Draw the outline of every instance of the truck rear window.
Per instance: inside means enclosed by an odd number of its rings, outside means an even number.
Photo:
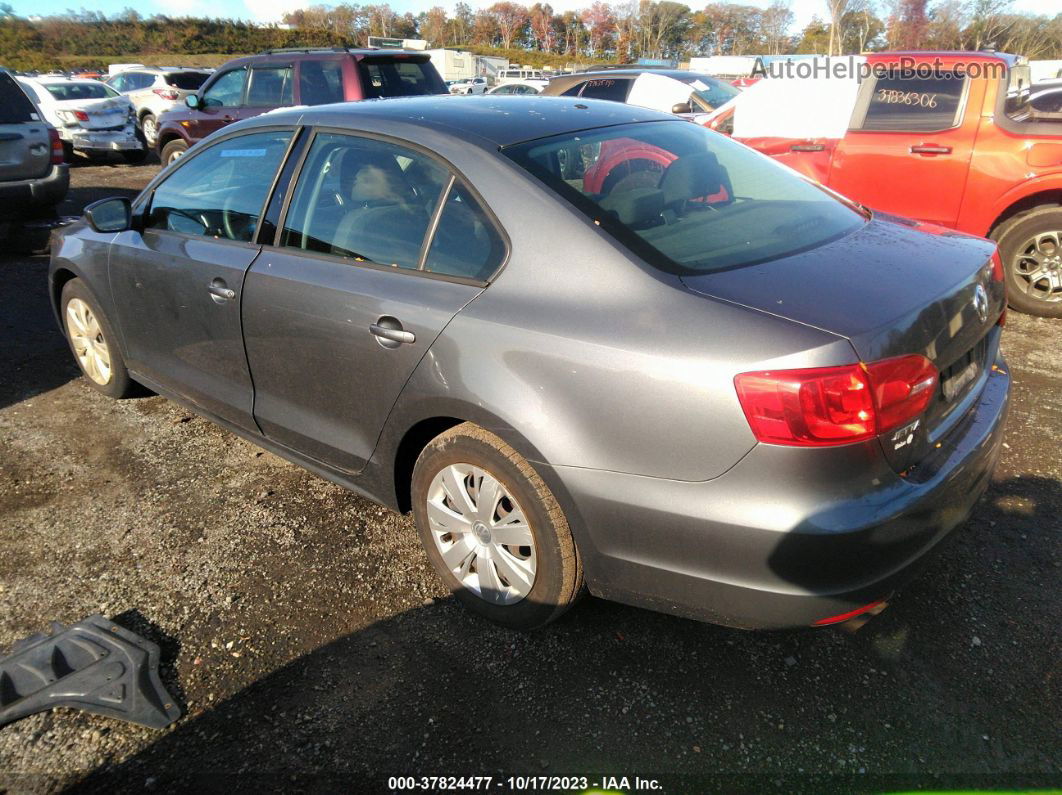
[[[8,74],[0,71],[0,124],[7,124],[37,121],[36,109],[16,81]]]
[[[952,74],[942,74],[924,78],[892,76],[878,78],[875,83],[862,122],[853,124],[853,129],[889,131],[936,131],[949,129],[955,126],[957,113],[962,99],[965,81],[964,76]]]
[[[428,59],[418,60],[391,57],[387,58],[370,57],[362,59],[359,63],[364,98],[373,98],[438,94],[447,94],[448,90],[435,68]]]

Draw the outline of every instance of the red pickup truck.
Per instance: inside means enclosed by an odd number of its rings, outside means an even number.
[[[705,120],[709,127],[729,134],[831,188],[871,208],[996,240],[1007,278],[1010,305],[1017,310],[1043,316],[1062,317],[1062,113],[1037,111],[1030,102],[1030,70],[1024,58],[991,52],[896,52],[866,55],[864,72],[850,95],[853,105],[847,126],[832,137],[785,137],[785,114],[776,113],[779,135],[763,134],[772,122],[760,123],[754,137],[740,134],[743,94]],[[817,114],[821,109],[807,107],[807,114]]]

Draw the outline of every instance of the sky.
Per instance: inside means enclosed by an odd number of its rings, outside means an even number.
[[[278,22],[285,12],[317,3],[295,0],[168,0],[161,2],[157,0],[135,3],[130,0],[96,0],[90,8],[111,15],[131,6],[146,17],[154,14],[226,17],[263,22]],[[10,3],[18,16],[62,14],[76,5],[69,0],[16,0]],[[795,17],[793,32],[800,31],[815,15],[826,18],[826,0],[791,0],[790,5]],[[390,6],[400,13],[411,12],[416,14],[438,4],[449,10],[457,0],[391,0]],[[1013,10],[1053,16],[1059,12],[1059,0],[1015,0]],[[593,0],[552,0],[550,4],[557,12],[589,6]],[[473,9],[490,5],[496,0],[466,0]],[[743,3],[766,7],[771,0],[736,0]],[[686,4],[695,9],[707,4],[708,0],[685,0]],[[376,0],[361,0],[362,5]]]

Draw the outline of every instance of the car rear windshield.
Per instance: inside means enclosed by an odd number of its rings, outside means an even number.
[[[109,98],[118,96],[117,92],[102,83],[46,83],[42,85],[56,101],[78,100],[88,100]]]
[[[438,94],[445,94],[449,91],[429,59],[396,58],[392,56],[384,58],[375,57],[363,58],[359,63],[364,98],[373,98]]]
[[[7,72],[0,72],[0,124],[9,124],[20,123],[38,120],[35,107],[19,85]]]
[[[199,89],[209,76],[209,73],[195,72],[175,72],[165,74],[165,80],[167,84],[181,90],[185,90],[194,91]]]
[[[776,259],[814,248],[858,229],[867,220],[863,213],[771,159],[698,125],[679,120],[624,125],[581,131],[514,145],[503,150],[510,158],[574,204],[609,233],[652,264],[670,272],[685,275],[706,273]]]

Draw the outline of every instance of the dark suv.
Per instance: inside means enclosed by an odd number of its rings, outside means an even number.
[[[259,115],[273,109],[296,105],[314,105],[377,98],[450,93],[426,53],[393,50],[335,48],[331,49],[271,50],[258,55],[236,59],[225,64],[197,92],[186,97],[187,108],[178,108],[163,114],[159,121],[156,147],[164,165],[179,157],[193,144],[229,123]]]

